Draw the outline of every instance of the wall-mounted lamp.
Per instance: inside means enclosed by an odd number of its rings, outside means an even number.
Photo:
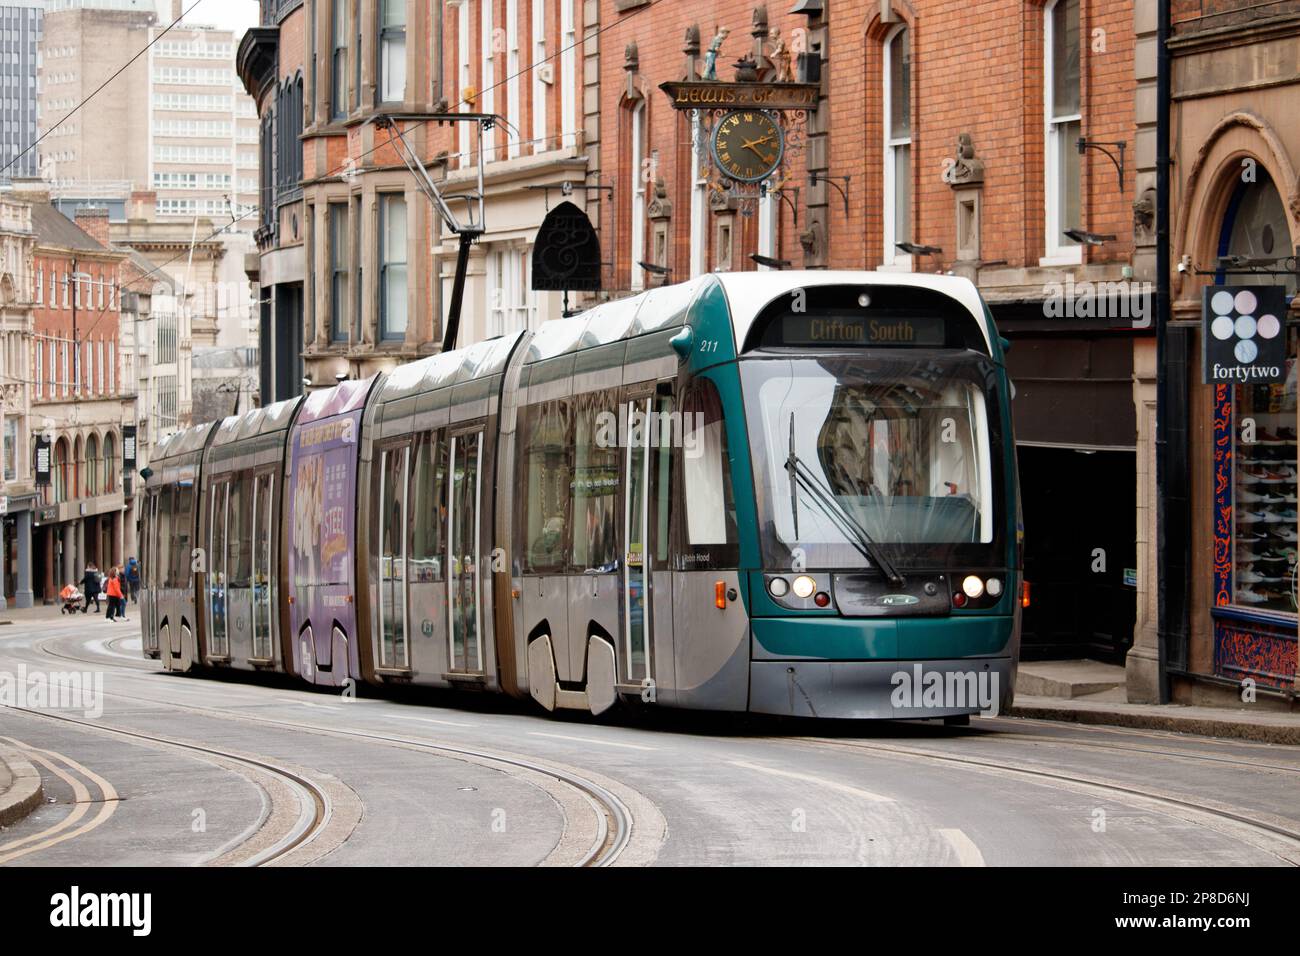
[[[928,255],[932,256],[942,254],[943,248],[926,245],[922,245],[910,242],[899,242],[894,244],[898,249],[910,255]]]
[[[1116,241],[1116,235],[1112,234],[1097,234],[1076,228],[1065,230],[1063,234],[1075,242],[1092,246],[1100,246],[1107,242]]]
[[[1125,157],[1126,143],[1122,141],[1090,141],[1085,137],[1079,137],[1075,143],[1079,154],[1084,155],[1088,149],[1095,149],[1105,154],[1117,168],[1119,186],[1122,193],[1124,185]],[[1107,147],[1115,147],[1118,151],[1118,157],[1110,151]]]
[[[792,260],[771,257],[756,253],[750,253],[749,258],[758,265],[778,270],[782,270],[793,265]]]

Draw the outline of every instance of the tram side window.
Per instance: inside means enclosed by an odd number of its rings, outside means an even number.
[[[251,524],[252,496],[249,476],[244,474],[230,484],[228,511],[228,529],[227,558],[228,588],[246,588],[250,586],[253,545]]]
[[[165,589],[173,586],[170,561],[173,546],[171,534],[171,517],[173,493],[171,486],[165,486],[156,492],[156,513],[154,531],[154,569],[148,572],[153,585]]]
[[[524,527],[523,568],[525,573],[557,572],[563,569],[570,524],[573,471],[571,454],[571,410],[568,400],[558,400],[534,406],[527,410],[523,455],[524,471]]]
[[[601,392],[578,396],[575,400],[574,428],[573,503],[572,510],[574,517],[571,567],[583,570],[614,570],[618,548],[616,509],[620,458],[617,440],[610,441],[610,422],[616,422],[613,395]]]
[[[682,518],[681,549],[675,566],[681,570],[736,567],[739,559],[736,514],[722,405],[715,385],[709,379],[697,379],[688,386],[682,397],[682,485],[685,500]]]
[[[447,445],[444,432],[432,431],[422,436],[419,442],[412,474],[410,494],[411,502],[409,555],[411,567],[411,580],[418,582],[442,581],[445,556]]]
[[[651,466],[653,477],[655,539],[655,559],[658,567],[666,567],[669,558],[672,481],[672,456],[675,445],[671,426],[666,436],[661,425],[659,444],[653,451]],[[655,400],[659,423],[673,421],[674,400],[671,395],[661,395]]]
[[[174,499],[171,512],[171,524],[169,542],[171,550],[171,586],[178,588],[189,588],[191,580],[192,516],[194,486],[192,481],[184,481],[173,487]]]
[[[401,580],[404,576],[402,543],[405,536],[406,455],[407,446],[388,449],[383,452],[383,478],[381,488],[382,512],[380,516],[382,537],[381,544],[381,565],[383,578]]]
[[[209,488],[210,504],[210,545],[207,560],[209,588],[218,588],[226,585],[226,483],[213,483]]]

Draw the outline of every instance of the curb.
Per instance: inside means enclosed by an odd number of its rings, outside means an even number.
[[[7,766],[13,777],[12,783],[9,789],[0,794],[0,826],[9,826],[27,816],[41,803],[43,796],[43,787],[40,775],[30,762],[19,753],[11,748],[0,746],[0,762]]]
[[[1205,716],[1099,710],[1034,704],[1025,706],[1013,705],[1008,715],[1014,717],[1073,722],[1084,724],[1146,729],[1285,745],[1300,745],[1300,725],[1282,725],[1264,724]]]

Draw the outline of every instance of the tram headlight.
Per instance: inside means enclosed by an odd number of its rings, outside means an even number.
[[[985,590],[984,582],[976,575],[970,575],[963,579],[962,586],[962,590],[966,596],[972,599],[977,599],[983,595]]]
[[[986,591],[989,596],[995,598],[999,597],[1003,590],[1002,582],[997,578],[993,577],[988,579],[985,585]]]
[[[802,599],[806,599],[812,596],[816,590],[816,583],[814,579],[807,575],[802,575],[795,578],[793,582],[793,591],[796,596]]]
[[[789,583],[784,577],[774,577],[769,581],[768,588],[771,595],[776,598],[780,598],[789,593],[790,587]]]

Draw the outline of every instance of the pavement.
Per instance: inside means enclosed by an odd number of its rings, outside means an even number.
[[[43,797],[43,787],[40,775],[30,762],[14,749],[0,742],[0,827],[8,827],[25,817],[41,804]]]
[[[1090,660],[1022,662],[1018,670],[1015,703],[1009,716],[1164,731],[1287,745],[1300,745],[1300,712],[1287,713],[1248,706],[1224,707],[1166,704],[1139,704],[1126,701],[1124,667]]]

